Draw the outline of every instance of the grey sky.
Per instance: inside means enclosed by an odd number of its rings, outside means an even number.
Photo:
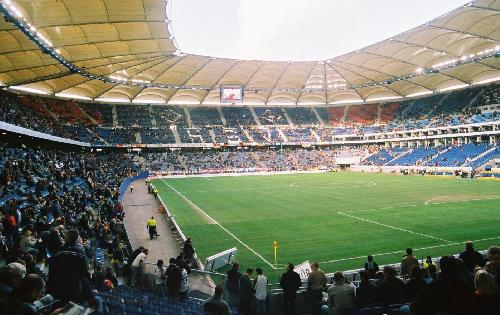
[[[366,46],[390,37],[431,20],[468,2],[464,0],[171,0],[172,9],[169,16],[173,21],[173,31],[182,52],[222,57],[245,59],[280,60],[325,60]]]

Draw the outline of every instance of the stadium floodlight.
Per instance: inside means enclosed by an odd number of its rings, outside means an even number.
[[[469,84],[460,84],[458,85],[450,86],[439,90],[439,92],[443,92],[453,90],[464,88],[469,86]]]
[[[36,89],[27,87],[19,86],[12,86],[8,88],[10,89],[25,92],[36,94],[49,95],[51,94],[49,92]]]
[[[94,100],[99,102],[114,103],[130,103],[130,101],[129,99],[107,98],[98,98]]]
[[[363,100],[344,100],[340,101],[337,101],[331,102],[328,104],[333,105],[347,104],[358,103],[362,103],[366,101]]]
[[[384,97],[381,97],[369,99],[366,100],[366,102],[381,101],[397,99],[399,99],[404,98],[401,96],[388,96]]]
[[[423,92],[419,92],[406,95],[405,97],[415,97],[425,95],[431,94],[434,92],[432,91],[421,91]]]
[[[70,94],[66,93],[56,93],[55,96],[63,98],[75,99],[84,100],[92,100],[92,98],[81,95]]]
[[[477,85],[489,83],[493,82],[498,81],[500,80],[500,76],[496,76],[498,77],[494,77],[492,78],[486,79],[476,82],[472,83],[473,85]]]
[[[136,99],[132,100],[132,103],[137,104],[167,104],[166,100],[161,100],[155,99],[157,100],[149,99]]]

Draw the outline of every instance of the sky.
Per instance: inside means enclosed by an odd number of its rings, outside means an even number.
[[[172,21],[173,34],[181,52],[228,58],[285,61],[324,60],[350,52],[388,38],[425,23],[468,2],[464,0],[170,0],[169,16]]]

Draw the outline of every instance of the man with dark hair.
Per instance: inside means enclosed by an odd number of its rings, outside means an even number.
[[[61,250],[52,257],[49,262],[49,268],[47,286],[47,291],[55,297],[63,302],[67,302],[72,301],[78,303],[83,302],[92,295],[88,284],[90,280],[90,276],[88,268],[87,258],[81,245],[81,240],[79,236],[78,230],[73,229],[66,232],[66,241]]]
[[[373,256],[371,255],[370,254],[367,258],[367,262],[365,264],[364,268],[369,274],[370,278],[375,278],[376,273],[379,271],[379,268],[376,262],[373,260]]]
[[[500,247],[498,246],[493,246],[489,247],[487,252],[488,262],[485,269],[487,271],[494,276],[495,281],[498,288],[500,288]]]
[[[144,248],[141,253],[138,254],[133,261],[131,265],[132,271],[131,281],[131,286],[141,285],[142,281],[142,272],[144,268],[144,264],[146,261],[149,252],[147,248]]]
[[[210,298],[206,300],[203,306],[204,312],[205,315],[231,315],[228,304],[223,300],[222,301],[223,289],[221,285],[217,285],[214,290],[214,295]]]
[[[391,266],[385,266],[383,272],[384,278],[380,285],[380,299],[386,306],[392,304],[396,304],[405,302],[405,292],[404,283],[401,279],[397,278],[397,272],[395,268]]]
[[[418,265],[418,261],[413,255],[412,250],[411,248],[407,248],[405,252],[407,252],[406,253],[401,262],[401,276],[406,277],[404,276],[409,276],[411,270],[413,266]]]
[[[369,278],[370,280],[370,275],[368,271],[364,270],[360,272],[360,281],[359,286],[356,290],[355,304],[362,307],[376,304],[378,301],[378,288],[370,283]]]
[[[188,237],[184,243],[183,250],[183,251],[185,258],[185,260],[189,263],[191,263],[193,258],[194,258],[195,251],[193,246],[191,237]]]
[[[237,305],[238,301],[239,293],[239,284],[242,274],[239,272],[240,266],[238,263],[233,263],[232,268],[228,271],[227,272],[227,279],[226,286],[227,290],[229,293],[229,303],[233,306]]]
[[[157,220],[153,217],[155,216],[151,216],[151,218],[147,220],[147,226],[150,238],[150,240],[153,240],[153,238],[158,237],[157,230]]]
[[[443,256],[440,260],[441,273],[439,274],[438,278],[431,282],[425,289],[418,293],[414,300],[410,305],[410,311],[415,314],[430,315],[437,314],[442,312],[451,313],[462,313],[468,309],[472,295],[472,291],[467,286],[459,277],[457,267],[457,259],[452,256]]]
[[[332,315],[336,313],[341,308],[354,306],[353,305],[356,293],[356,287],[352,284],[346,281],[344,274],[341,272],[335,272],[333,277],[334,285],[330,286],[327,291],[328,297],[328,305],[323,305],[321,309],[323,314],[328,314]]]
[[[254,282],[255,298],[255,311],[256,315],[264,315],[266,312],[267,294],[268,282],[267,278],[263,274],[263,270],[260,268],[256,268],[257,277]]]
[[[466,244],[465,251],[461,252],[459,256],[459,257],[463,262],[466,270],[470,272],[474,272],[474,268],[477,266],[484,267],[485,263],[485,260],[482,254],[475,250],[474,251],[473,242],[469,240]]]
[[[301,283],[301,279],[298,273],[294,271],[294,266],[292,263],[288,263],[286,272],[282,274],[280,281],[280,285],[283,290],[284,314],[288,314],[295,315],[295,302],[297,291],[300,287]]]
[[[182,272],[180,268],[176,264],[176,259],[174,258],[170,258],[169,262],[169,266],[167,268],[166,273],[167,279],[166,283],[168,290],[169,294],[175,297],[179,295],[180,285],[181,287],[182,276]]]
[[[249,266],[246,271],[240,279],[239,303],[239,310],[241,314],[248,315],[250,314],[251,303],[254,297],[254,291],[252,283],[251,278],[250,278],[253,273],[254,269]]]
[[[308,277],[307,282],[307,299],[310,306],[313,310],[313,314],[319,314],[320,312],[321,304],[323,296],[323,289],[325,288],[327,281],[326,277],[323,271],[319,268],[319,264],[316,262],[314,262],[310,265],[312,270]]]

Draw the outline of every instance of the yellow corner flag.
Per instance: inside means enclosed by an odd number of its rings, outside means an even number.
[[[277,252],[278,244],[276,240],[274,240],[273,244],[274,250],[275,266],[277,266]]]

